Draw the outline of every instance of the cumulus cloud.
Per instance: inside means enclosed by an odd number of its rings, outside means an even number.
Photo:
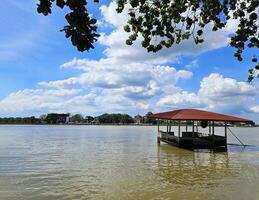
[[[150,105],[154,104],[157,98],[170,92],[178,92],[179,89],[176,85],[179,79],[185,80],[192,78],[192,73],[185,70],[177,70],[173,67],[168,66],[144,64],[133,62],[122,65],[118,65],[108,62],[104,59],[98,61],[83,59],[74,59],[62,65],[62,68],[70,68],[80,70],[82,71],[81,75],[77,77],[73,77],[63,80],[44,82],[40,82],[39,85],[47,88],[66,89],[78,86],[87,90],[91,90],[94,89],[97,95],[95,101],[96,105],[106,104],[104,110],[108,111],[123,110],[131,112],[136,112],[136,108],[143,110],[150,108]],[[98,110],[100,109],[99,105]]]
[[[197,55],[201,53],[219,48],[224,47],[229,43],[230,39],[228,35],[232,33],[236,30],[238,24],[236,20],[229,20],[225,28],[219,31],[215,32],[211,31],[212,27],[212,23],[206,26],[204,32],[205,42],[198,45],[194,44],[192,37],[188,40],[184,41],[180,44],[168,49],[164,49],[156,53],[148,53],[147,50],[142,47],[140,43],[141,37],[136,40],[132,46],[126,46],[125,42],[129,34],[124,31],[123,28],[127,20],[127,7],[122,14],[118,14],[115,12],[116,6],[117,6],[115,2],[111,2],[108,6],[101,6],[101,12],[104,17],[103,20],[106,24],[110,24],[116,28],[110,33],[108,34],[103,33],[99,40],[100,44],[107,46],[106,50],[104,52],[105,55],[112,60],[114,59],[120,63],[127,63],[133,60],[143,63],[162,64],[169,63],[167,62],[177,61],[177,56],[184,55]]]
[[[174,94],[168,95],[167,95],[163,97],[157,102],[157,106],[161,106],[172,107],[181,105],[185,107],[187,107],[199,105],[201,104],[201,102],[198,96],[194,93],[190,93],[186,91],[182,91],[184,92],[179,92]]]
[[[28,112],[41,111],[46,109],[50,110],[54,110],[65,109],[64,102],[65,101],[69,102],[73,96],[80,94],[79,93],[83,90],[79,89],[75,89],[67,90],[68,89],[56,90],[34,89],[24,89],[26,90],[21,90],[10,94],[2,100],[0,102],[0,109],[2,113],[15,112],[19,113],[20,112]]]
[[[230,78],[226,78],[222,75],[217,73],[213,73],[208,76],[203,78],[200,83],[200,87],[197,93],[190,93],[186,91],[169,95],[163,97],[157,102],[157,106],[168,107],[174,107],[180,105],[186,107],[201,107],[205,108],[209,110],[219,111],[223,111],[231,113],[235,113],[248,112],[250,109],[249,108],[255,99],[258,94],[257,89],[255,85],[248,84],[247,82],[238,81],[234,79]],[[255,106],[251,110],[256,112],[259,107]]]
[[[242,109],[247,106],[248,102],[250,102],[256,97],[257,93],[256,87],[245,82],[238,82],[237,80],[230,78],[225,78],[219,74],[214,73],[206,77],[201,81],[200,88],[198,92],[198,96],[202,99],[203,102],[207,104],[209,109]]]

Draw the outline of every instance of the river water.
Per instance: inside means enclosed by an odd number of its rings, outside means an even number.
[[[229,145],[228,152],[214,153],[206,151],[194,152],[173,147],[166,144],[157,145],[156,139],[157,133],[157,127],[110,126],[25,126],[13,126],[1,125],[0,130],[0,200],[15,200],[19,199],[32,200],[52,200],[56,199],[67,200],[82,199],[140,200],[159,199],[164,200],[171,199],[175,200],[182,199],[216,199],[259,200],[259,128],[231,128],[234,133],[246,144],[252,145],[245,148],[241,146]],[[228,138],[228,143],[239,143],[230,134]]]

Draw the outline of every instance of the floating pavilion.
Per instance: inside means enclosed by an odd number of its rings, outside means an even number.
[[[158,133],[157,142],[160,144],[161,141],[175,146],[192,150],[197,149],[206,149],[223,150],[227,150],[227,137],[228,123],[236,122],[240,122],[248,124],[253,124],[253,121],[246,119],[233,116],[227,115],[195,109],[181,109],[168,112],[157,113],[148,117],[152,118],[157,119],[158,129]],[[215,130],[216,124],[224,126],[224,135],[216,135]],[[177,123],[178,127],[178,133],[173,131],[172,130],[172,124],[174,124]],[[166,123],[166,131],[160,130],[161,122]],[[191,125],[191,131],[189,129]]]

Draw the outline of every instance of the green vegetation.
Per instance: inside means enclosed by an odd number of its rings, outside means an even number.
[[[145,116],[144,119],[144,123],[151,124],[156,124],[157,123],[156,119],[149,118],[149,116],[153,115],[153,113],[152,112],[148,112]]]
[[[33,116],[31,117],[23,117],[25,118],[20,117],[16,117],[4,118],[0,118],[0,124],[37,124],[41,123],[40,119],[36,118]]]
[[[127,124],[134,123],[134,121],[132,117],[127,114],[106,114],[108,113],[101,115],[97,117],[96,118],[97,122],[105,124],[109,123],[110,124]]]
[[[195,44],[199,44],[204,42],[204,35],[208,32],[208,28],[212,31],[217,31],[223,29],[230,20],[236,20],[238,24],[238,29],[231,37],[230,45],[236,49],[235,57],[242,62],[242,54],[245,48],[259,48],[258,18],[258,12],[259,0],[165,0],[156,0],[152,1],[144,0],[118,0],[117,12],[121,13],[127,5],[128,9],[128,17],[129,19],[125,25],[124,30],[130,33],[129,37],[126,41],[126,45],[131,45],[140,35],[142,39],[141,45],[149,52],[156,52],[164,48],[168,48],[180,43],[185,40],[192,38]],[[70,38],[72,43],[80,52],[94,48],[93,44],[99,36],[97,33],[97,20],[90,15],[86,7],[88,1],[84,0],[39,0],[37,11],[45,16],[51,13],[54,3],[58,7],[67,11],[71,11],[64,16],[68,24],[63,27],[61,31],[65,32],[65,37]],[[256,65],[249,72],[248,80],[252,81],[254,77],[256,70],[259,70],[259,63],[255,54],[251,60]],[[99,0],[92,0],[95,2],[99,2]]]
[[[69,121],[72,122],[77,123],[84,122],[84,119],[82,115],[80,114],[76,114],[69,118]]]
[[[23,118],[19,117],[13,118],[15,117],[5,118],[0,118],[0,124],[129,124],[134,123],[134,120],[131,116],[127,114],[104,114],[96,117],[90,116],[86,116],[84,117],[80,114],[76,114],[69,117],[69,114],[50,113],[46,115],[42,115],[38,118],[33,117],[35,116],[29,117],[25,117]]]

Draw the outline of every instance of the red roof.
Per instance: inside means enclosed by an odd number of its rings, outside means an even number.
[[[176,120],[201,120],[220,121],[239,122],[245,122],[250,123],[253,121],[246,119],[233,116],[227,115],[211,112],[195,109],[179,109],[181,110],[176,110],[168,112],[165,112],[154,114],[151,116],[148,117],[153,118],[159,119]]]

